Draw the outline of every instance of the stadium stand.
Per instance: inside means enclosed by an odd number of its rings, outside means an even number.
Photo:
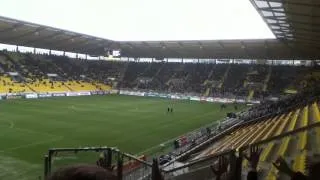
[[[217,157],[227,152],[242,150],[245,154],[250,146],[258,143],[263,149],[259,161],[258,172],[261,179],[286,179],[286,175],[282,173],[272,164],[279,156],[290,162],[290,166],[293,170],[306,174],[308,163],[312,162],[311,156],[320,152],[319,142],[320,128],[307,129],[294,135],[279,138],[287,133],[291,133],[302,128],[307,128],[320,122],[319,101],[316,89],[319,87],[319,67],[257,65],[235,64],[169,63],[165,62],[127,62],[105,61],[90,61],[71,59],[66,57],[15,53],[3,51],[0,55],[0,93],[33,93],[93,91],[107,90],[118,88],[164,92],[185,93],[193,93],[208,97],[247,98],[259,99],[263,103],[253,106],[238,114],[236,118],[229,119],[221,123],[220,128],[209,137],[215,140],[204,148],[195,152],[189,151],[198,146],[192,144],[182,147],[183,151],[176,153],[173,157],[167,158],[166,162],[192,152],[191,156],[181,163],[188,165],[192,162],[213,157]],[[187,179],[196,174],[200,177],[205,172],[211,171],[208,165],[213,163],[197,163],[197,167],[189,166],[188,173],[177,174],[173,175],[165,170],[166,164],[162,167],[164,176],[168,179]],[[242,177],[246,176],[250,169],[250,164],[249,160],[242,160]],[[276,101],[268,101],[269,96],[281,97]],[[201,142],[206,142],[207,137],[201,137]],[[273,138],[278,138],[278,140],[269,140]]]
[[[320,132],[318,128],[303,131],[295,135],[287,136],[277,140],[269,141],[269,140],[297,130],[311,126],[320,122],[319,101],[317,94],[320,78],[319,67],[258,65],[242,64],[218,64],[150,62],[89,61],[77,59],[72,59],[62,56],[26,54],[2,51],[0,55],[0,93],[39,93],[62,92],[105,91],[117,88],[175,93],[191,93],[206,97],[254,99],[261,101],[260,105],[255,105],[238,114],[236,118],[231,118],[221,123],[217,130],[209,136],[200,136],[175,151],[174,155],[165,155],[169,163],[174,159],[189,153],[193,154],[185,161],[180,162],[187,165],[192,162],[213,157],[217,157],[226,152],[243,150],[244,154],[251,145],[258,144],[263,148],[259,161],[258,172],[262,179],[272,179],[287,177],[271,164],[280,156],[289,162],[293,170],[307,174],[307,165],[310,161],[310,154],[316,154],[320,152],[319,141]],[[207,167],[213,162],[197,164],[197,168],[190,166],[188,172],[173,176],[165,170],[166,163],[161,168],[166,179],[177,179],[181,178],[188,179],[196,173],[200,173],[199,178],[203,172],[212,171]],[[242,174],[243,178],[249,172],[250,162],[244,159],[242,163]],[[194,153],[192,149],[205,142],[209,139],[220,137]],[[274,102],[268,98],[274,96],[281,98]],[[194,140],[199,142],[193,145]],[[277,76],[283,76],[278,80]]]
[[[249,146],[250,147],[258,143],[262,150],[257,168],[259,179],[265,179],[269,180],[278,179],[288,179],[288,176],[279,170],[279,169],[271,163],[276,161],[278,157],[282,157],[289,162],[289,166],[295,172],[300,172],[307,175],[307,164],[313,164],[318,162],[313,159],[319,152],[318,141],[320,116],[319,112],[320,108],[319,103],[319,94],[314,95],[310,92],[308,93],[298,94],[274,103],[269,104],[268,107],[273,107],[273,110],[269,111],[259,112],[258,119],[252,112],[250,121],[241,123],[224,135],[213,138],[208,148],[207,148],[190,156],[192,160],[187,161],[185,165],[176,168],[165,173],[165,177],[169,179],[190,179],[195,176],[201,179],[211,179],[213,176],[210,166],[215,161],[213,157],[220,157],[229,152],[233,153],[239,151],[246,154]],[[249,161],[245,159],[241,162],[242,169],[242,178],[245,179],[250,170]],[[262,111],[258,106],[249,111]],[[299,133],[294,133],[296,130],[307,128]],[[265,108],[267,105],[258,105]],[[179,174],[178,171],[186,171]],[[284,136],[286,133],[291,135]],[[282,107],[277,110],[277,107]],[[313,128],[308,127],[313,126]]]
[[[198,101],[205,99],[232,99],[236,104],[238,99],[249,105],[247,109],[223,120],[216,126],[205,129],[204,133],[195,130],[173,142],[179,145],[168,153],[161,150],[162,155],[152,163],[145,156],[135,157],[112,148],[64,148],[50,149],[45,160],[45,175],[49,173],[51,157],[58,152],[66,152],[79,153],[80,151],[107,152],[106,156],[99,158],[97,165],[109,171],[106,171],[94,166],[95,171],[104,172],[103,179],[111,174],[113,179],[116,173],[118,179],[158,180],[163,179],[179,180],[198,179],[219,179],[223,175],[228,175],[228,179],[264,179],[268,180],[283,179],[320,179],[319,173],[320,137],[320,74],[319,63],[320,51],[319,14],[317,1],[272,0],[250,0],[253,6],[257,10],[277,39],[273,39],[186,41],[124,41],[118,42],[8,18],[0,17],[1,43],[16,44],[14,52],[0,51],[0,98],[13,94],[65,92],[97,91],[107,91],[112,89],[131,90],[135,92],[148,92],[192,94],[198,97]],[[109,49],[121,49],[121,61],[88,60],[87,56],[110,56]],[[33,53],[19,53],[19,48],[26,45],[34,46]],[[74,58],[65,57],[65,52],[77,52]],[[48,53],[41,55],[35,53],[40,48],[46,49]],[[63,56],[52,55],[51,50],[63,52]],[[139,62],[140,57],[148,58],[150,62]],[[57,172],[51,179],[58,179],[62,173]],[[14,171],[14,174],[26,175],[29,173]],[[168,58],[176,58],[174,62],[169,62]],[[86,60],[77,57],[84,54]],[[82,170],[83,174],[87,174],[86,169]],[[35,142],[28,145],[40,145]],[[88,157],[90,162],[96,161]],[[10,154],[2,149],[3,153]],[[250,64],[237,64],[238,62]],[[318,166],[313,167],[316,162]]]
[[[107,62],[101,65],[109,67],[99,72],[100,62],[80,62],[65,57],[41,55],[26,54],[7,52],[1,52],[0,60],[1,74],[0,78],[2,85],[0,91],[2,93],[36,92],[41,93],[54,92],[83,91],[110,90],[112,84],[110,81],[118,78],[118,63],[111,63]],[[110,69],[109,65],[112,65]]]
[[[307,87],[311,87],[317,84],[320,80],[319,71],[317,67],[259,65],[233,64],[179,63],[157,62],[130,62],[108,61],[89,61],[78,59],[73,59],[63,56],[26,54],[2,51],[0,54],[0,71],[2,75],[1,79],[4,86],[0,92],[4,93],[24,91],[45,92],[72,91],[82,91],[109,90],[113,87],[114,88],[144,89],[162,92],[187,93],[194,93],[208,97],[218,97],[241,98],[249,100],[254,99],[263,99],[271,95],[280,95],[294,93],[298,92]],[[279,80],[276,77],[281,76]]]

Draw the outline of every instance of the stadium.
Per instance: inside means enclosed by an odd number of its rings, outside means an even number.
[[[276,38],[256,39],[182,40],[168,40],[118,41],[8,17],[0,15],[0,180],[29,180],[84,179],[89,179],[160,180],[259,179],[273,180],[280,179],[319,179],[320,143],[320,2],[313,0],[247,0]]]

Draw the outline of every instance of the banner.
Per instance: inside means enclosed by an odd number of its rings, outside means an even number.
[[[173,99],[184,100],[188,100],[191,98],[187,96],[177,95],[171,95],[170,98]]]
[[[205,97],[200,97],[200,101],[203,102],[207,101],[207,98]]]
[[[192,96],[191,95],[190,100],[195,101],[200,101],[200,97],[195,96]]]
[[[52,96],[55,97],[62,97],[67,95],[64,93],[52,93]]]
[[[79,96],[77,92],[68,92],[67,91],[66,96]]]
[[[120,94],[126,95],[139,96],[145,96],[145,93],[143,92],[127,91],[120,90]]]
[[[22,96],[20,95],[8,95],[7,94],[6,99],[22,99]]]
[[[41,98],[52,97],[52,94],[38,94],[38,97]]]
[[[91,95],[101,95],[110,94],[109,91],[91,91],[91,93],[90,91]]]
[[[98,95],[97,91],[91,91],[91,95]]]
[[[109,90],[110,94],[118,94],[119,92],[119,90],[110,90],[110,92]]]
[[[85,92],[68,92],[67,91],[66,96],[89,96],[92,94],[89,92],[83,91]]]
[[[235,101],[238,103],[245,103],[245,100],[243,99],[236,99]]]
[[[34,94],[36,93],[32,94],[26,94],[25,97],[27,99],[37,99],[38,98],[38,94]]]
[[[108,94],[108,92],[100,91],[98,91],[97,94],[99,95],[103,95]]]

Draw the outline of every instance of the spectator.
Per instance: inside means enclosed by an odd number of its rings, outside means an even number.
[[[117,180],[116,176],[112,174],[113,173],[109,171],[102,168],[98,166],[90,165],[79,165],[75,166],[71,166],[59,169],[46,179],[49,180]]]
[[[306,180],[308,179],[307,176],[306,176],[300,172],[295,172],[293,171],[282,157],[279,157],[273,164],[279,171],[291,177],[291,180]]]
[[[216,176],[216,180],[218,180],[222,179],[222,176],[225,175],[225,176],[227,175],[228,165],[228,161],[225,157],[221,156],[220,158],[219,156],[218,164],[216,164],[215,168],[214,166],[210,166],[212,171],[215,175]]]
[[[320,164],[319,162],[315,164],[311,165],[310,164],[309,172],[309,176],[307,176],[300,172],[294,172],[289,166],[285,160],[281,157],[279,157],[273,164],[279,171],[284,173],[291,177],[291,180],[313,180],[320,179]]]
[[[307,176],[300,172],[295,172],[293,171],[282,157],[279,157],[273,164],[279,171],[289,176],[290,176],[291,180],[315,180],[320,178],[320,163],[316,163],[316,164],[310,166],[309,171],[309,176]],[[250,156],[248,156],[244,155],[244,156],[249,162],[250,166],[250,170],[247,177],[247,180],[258,180],[258,176],[257,167],[262,149],[261,149],[256,146],[254,146],[250,148]]]
[[[257,146],[251,146],[250,148],[250,152],[249,156],[245,155],[243,156],[249,161],[250,169],[250,170],[247,177],[247,180],[257,180],[258,178],[257,168],[261,152],[262,152],[262,149]]]

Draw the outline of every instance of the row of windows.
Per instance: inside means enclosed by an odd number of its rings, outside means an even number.
[[[257,64],[280,65],[296,65],[294,66],[305,65],[307,66],[312,65],[313,61],[309,60],[261,60],[239,59],[193,59],[171,58],[166,58],[159,60],[155,58],[132,58],[128,57],[112,58],[101,56],[98,57],[89,55],[76,53],[59,51],[55,50],[51,50],[52,55],[62,56],[66,56],[70,58],[74,58],[92,60],[117,60],[121,61],[140,62],[163,62],[182,63],[204,63],[213,64],[211,63],[220,64],[230,64],[228,63],[237,64]],[[18,46],[5,44],[0,44],[0,50],[5,50],[14,52],[18,50],[19,52],[24,53],[46,54],[50,54],[50,50],[46,49],[26,47],[22,46]],[[319,60],[315,61],[319,64]]]

